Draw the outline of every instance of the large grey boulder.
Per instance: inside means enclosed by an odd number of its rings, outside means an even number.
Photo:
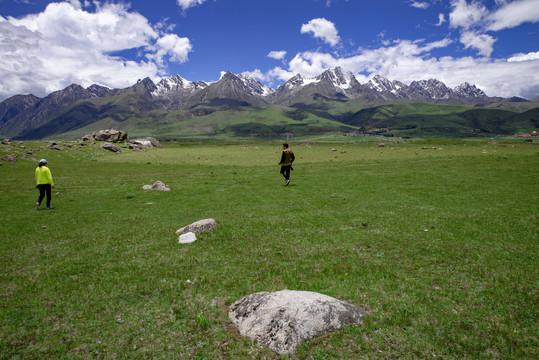
[[[148,149],[153,147],[153,146],[150,140],[146,139],[132,139],[134,140],[130,140],[129,143],[130,146]]]
[[[80,142],[89,142],[93,143],[94,141],[94,139],[92,135],[90,134],[88,134],[84,136],[80,139]]]
[[[153,147],[160,148],[162,148],[162,145],[156,138],[150,137],[145,138],[150,141]]]
[[[150,148],[161,148],[162,146],[160,142],[156,139],[152,137],[146,137],[148,138],[135,139],[129,140],[130,148],[136,149],[143,148],[149,149]]]
[[[217,228],[217,223],[214,219],[210,218],[208,219],[200,220],[184,227],[183,227],[176,231],[176,234],[181,234],[189,232],[193,232],[194,234],[198,234],[206,232],[213,232],[213,230]]]
[[[279,354],[286,354],[293,353],[298,345],[306,341],[351,324],[361,323],[365,314],[365,310],[344,301],[314,292],[284,290],[272,293],[262,292],[249,295],[237,301],[230,307],[229,318],[238,329],[241,335],[257,341],[259,345],[267,347]]]
[[[116,152],[117,153],[122,152],[121,148],[109,142],[104,142],[100,144],[100,147],[104,149],[112,152]]]
[[[143,152],[147,151],[145,147],[137,143],[133,143],[131,141],[128,145],[130,149],[136,152]]]
[[[58,151],[62,151],[65,149],[63,148],[57,144],[51,144],[49,147],[50,149]]]
[[[128,134],[122,131],[120,131],[112,129],[109,129],[105,130],[100,130],[91,134],[92,137],[97,141],[116,142],[124,142],[128,139]]]

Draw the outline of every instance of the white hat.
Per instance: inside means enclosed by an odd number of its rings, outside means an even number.
[[[44,159],[42,159],[38,162],[41,164],[45,164],[48,162]]]

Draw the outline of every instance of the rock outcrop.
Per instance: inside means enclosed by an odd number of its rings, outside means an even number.
[[[100,130],[91,134],[92,138],[96,140],[97,141],[101,141],[117,143],[118,142],[124,142],[128,139],[128,134],[126,132],[110,129],[106,130]]]

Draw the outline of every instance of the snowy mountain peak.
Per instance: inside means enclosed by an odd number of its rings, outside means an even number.
[[[239,79],[238,76],[230,71],[222,71],[221,74],[219,81],[223,80],[235,80]]]
[[[156,89],[152,92],[152,96],[157,97],[166,95],[167,93],[176,92],[194,92],[202,89],[206,87],[211,84],[201,81],[192,82],[185,79],[179,75],[175,75],[168,78],[164,78],[156,85]]]
[[[352,73],[349,72],[345,74],[340,66],[336,68],[324,71],[317,79],[321,81],[328,81],[335,86],[335,88],[344,90],[349,89],[352,85],[354,77]]]
[[[229,71],[225,72],[222,72],[219,82],[228,81],[235,83],[239,86],[243,86],[246,91],[251,94],[257,96],[263,97],[272,94],[274,90],[262,84],[247,73],[235,74]]]
[[[306,78],[300,74],[298,74],[288,80],[283,86],[285,88],[290,89],[296,87],[301,87],[305,85],[305,80]]]
[[[371,89],[381,93],[386,92],[391,93],[398,96],[400,92],[406,88],[406,85],[398,81],[393,81],[381,76],[382,75],[377,75],[366,84]]]
[[[453,91],[456,94],[461,97],[471,97],[476,98],[485,97],[487,96],[482,90],[478,88],[474,85],[470,85],[470,84],[466,82],[454,88]]]
[[[414,81],[409,85],[409,91],[415,96],[419,98],[442,99],[448,99],[452,92],[444,83],[436,79],[431,79],[426,80]]]
[[[239,79],[243,82],[246,87],[252,91],[252,93],[261,96],[266,96],[271,95],[274,91],[274,90],[262,84],[258,81],[246,73],[243,73],[238,75]]]

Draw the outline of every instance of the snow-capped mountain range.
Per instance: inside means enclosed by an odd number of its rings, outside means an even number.
[[[139,97],[132,111],[146,111],[158,109],[191,110],[201,104],[220,107],[257,106],[272,104],[294,107],[301,107],[321,100],[336,101],[346,101],[352,99],[358,99],[370,104],[400,100],[408,100],[438,103],[463,104],[471,105],[488,102],[505,101],[500,98],[490,98],[474,85],[466,83],[451,89],[442,82],[434,79],[415,81],[408,85],[396,80],[390,80],[378,75],[365,84],[360,84],[352,73],[346,73],[340,67],[322,72],[318,77],[310,78],[298,74],[276,89],[269,88],[247,74],[224,73],[217,82],[189,81],[178,75],[162,79],[156,84],[149,78],[142,79],[130,87],[122,89],[110,89],[96,84],[87,88],[74,84],[41,98],[31,95],[16,95],[0,103],[0,134],[6,135],[19,134],[39,126],[69,109],[73,105],[81,100],[105,98],[129,94]],[[77,116],[92,118],[92,105],[88,105],[85,109],[76,110]],[[510,101],[527,101],[522,98]],[[196,115],[205,113],[197,110]]]
[[[246,105],[277,104],[289,106],[306,101],[310,97],[316,95],[328,98],[351,99],[362,99],[370,101],[387,101],[403,99],[422,101],[464,100],[485,99],[489,97],[474,85],[465,83],[451,89],[442,82],[435,79],[413,81],[409,86],[397,80],[390,80],[378,75],[365,84],[360,84],[352,73],[344,73],[341,68],[335,68],[324,72],[317,77],[309,78],[299,74],[293,77],[275,90],[268,87],[246,74],[234,74],[230,72],[225,73],[218,82],[191,82],[178,75],[163,79],[157,84],[151,94],[154,99],[164,100],[166,108],[179,109],[216,98],[243,101]]]

